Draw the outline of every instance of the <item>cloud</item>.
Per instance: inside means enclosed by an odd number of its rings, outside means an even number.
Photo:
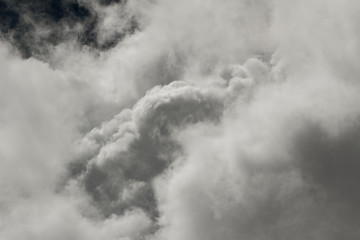
[[[72,239],[92,239],[96,240],[105,239],[127,239],[130,237],[133,239],[139,239],[140,235],[149,231],[150,225],[150,221],[141,210],[136,209],[126,212],[123,216],[119,217],[113,216],[105,220],[86,218],[80,213],[76,205],[83,204],[71,198],[57,195],[52,196],[43,196],[42,199],[37,199],[33,202],[27,201],[25,205],[19,207],[6,216],[6,221],[2,226],[1,237],[7,239],[61,239],[65,237]]]
[[[70,42],[74,41],[83,46],[87,46],[96,50],[102,50],[111,49],[127,35],[130,35],[139,27],[135,16],[126,10],[126,2],[120,1],[77,1],[73,0],[59,1],[48,0],[44,1],[33,0],[29,1],[19,1],[15,2],[4,0],[0,2],[1,9],[0,16],[2,20],[0,26],[0,35],[14,45],[19,51],[24,58],[36,57],[46,61],[48,53],[51,53],[53,47],[64,42]],[[111,2],[118,2],[108,7]],[[115,24],[120,20],[123,24]]]
[[[41,52],[36,44],[50,34],[55,20],[45,21],[49,3],[31,2],[11,6],[6,0],[2,16],[12,16],[1,25],[4,37],[9,43],[1,43],[0,122],[0,239],[98,239],[197,239],[328,239],[358,239],[360,235],[357,224],[360,219],[358,212],[359,128],[358,39],[358,4],[354,1],[264,1],[230,0],[158,1],[135,0],[131,1],[76,1],[77,9],[65,10],[54,33],[72,33],[84,36],[83,40],[58,39],[47,51]],[[27,60],[20,58],[12,48],[11,43],[23,51],[34,43]],[[16,41],[12,38],[25,21],[32,26]],[[72,1],[60,2],[61,8],[72,5]],[[70,23],[78,23],[77,28],[68,28]],[[39,13],[30,9],[41,6]],[[131,26],[136,19],[137,31]]]
[[[359,118],[359,108],[354,104],[350,111],[351,102],[356,102],[358,97],[353,88],[341,81],[326,79],[327,84],[316,85],[312,78],[311,84],[296,82],[297,89],[289,82],[281,82],[263,86],[249,103],[235,105],[235,109],[229,110],[220,124],[210,124],[204,123],[187,129],[179,135],[179,141],[185,153],[177,159],[173,169],[168,170],[166,174],[158,178],[156,185],[159,204],[161,230],[155,235],[153,239],[216,239],[220,238],[231,239],[245,238],[250,239],[269,239],[286,238],[301,239],[305,236],[310,239],[336,239],[341,236],[345,236],[349,239],[355,239],[360,235],[355,225],[359,216],[354,205],[358,197],[356,187],[358,167],[357,158],[358,128],[352,121]],[[338,94],[337,103],[330,104],[332,98]]]
[[[173,156],[179,149],[178,145],[172,138],[172,132],[189,124],[194,124],[201,121],[216,121],[221,117],[223,105],[222,101],[224,93],[208,90],[204,90],[184,82],[174,82],[164,87],[156,87],[148,92],[145,97],[138,101],[132,110],[128,109],[123,111],[112,120],[93,130],[83,139],[77,143],[79,153],[78,160],[72,167],[76,175],[80,175],[85,188],[104,211],[105,216],[115,212],[121,212],[134,205],[138,204],[156,217],[156,205],[151,185],[152,179],[163,172],[172,161]],[[131,188],[136,196],[121,196],[128,194]],[[127,198],[130,202],[122,201],[123,198]]]

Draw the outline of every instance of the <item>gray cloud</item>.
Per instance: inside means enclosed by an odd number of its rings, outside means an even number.
[[[135,16],[130,12],[126,10],[126,1],[79,1],[75,0],[55,1],[51,0],[41,1],[36,0],[26,1],[11,1],[5,0],[0,2],[1,9],[0,12],[1,21],[0,28],[0,36],[6,39],[14,45],[19,51],[24,58],[36,57],[46,61],[47,55],[51,52],[53,47],[64,42],[76,41],[80,46],[87,46],[94,49],[106,50],[112,48],[127,35],[134,33],[139,26]],[[112,29],[107,29],[103,24],[112,26]],[[113,24],[119,21],[121,24]],[[107,6],[111,3],[111,7]]]
[[[0,1],[1,28],[3,41],[0,45],[0,189],[0,239],[145,239],[156,240],[247,239],[251,240],[270,239],[359,239],[358,223],[360,218],[358,203],[360,196],[357,185],[359,168],[359,105],[358,62],[359,44],[358,3],[352,0],[338,1],[229,0],[221,1],[206,0],[180,1],[173,0],[83,1],[8,2]],[[13,50],[14,45],[22,54],[22,58]]]
[[[179,145],[172,137],[173,132],[183,128],[189,124],[195,124],[201,121],[219,121],[223,110],[223,93],[212,90],[203,90],[195,86],[190,85],[184,82],[175,82],[162,88],[157,87],[149,91],[144,98],[137,103],[132,110],[125,110],[108,123],[104,123],[101,127],[93,130],[78,143],[79,153],[78,162],[74,162],[71,168],[75,175],[80,174],[85,188],[104,212],[105,215],[116,213],[120,214],[129,207],[137,206],[145,209],[153,218],[157,217],[156,201],[151,184],[152,180],[170,165],[174,157],[181,149]],[[125,192],[130,191],[132,195],[123,200]]]

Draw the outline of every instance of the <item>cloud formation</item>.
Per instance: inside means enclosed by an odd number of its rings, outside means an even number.
[[[32,1],[25,3],[0,2],[2,41],[0,45],[0,177],[0,239],[125,239],[174,240],[245,239],[249,240],[272,239],[360,239],[358,224],[360,220],[358,183],[360,170],[359,133],[360,101],[358,77],[359,29],[358,12],[360,5],[354,0],[337,1],[229,0],[222,1],[206,0],[182,1],[169,0],[95,1],[68,1],[56,3]],[[55,36],[74,32],[76,39]],[[21,30],[26,21],[31,27]],[[44,49],[37,44],[45,41]],[[50,35],[57,39],[51,43]]]

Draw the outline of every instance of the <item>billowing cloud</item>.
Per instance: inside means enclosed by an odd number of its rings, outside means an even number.
[[[209,0],[177,1],[173,0],[77,1],[56,1],[1,2],[0,92],[0,239],[86,239],[213,240],[305,239],[360,239],[359,189],[360,153],[359,148],[360,86],[358,82],[359,25],[358,12],[360,6],[355,0],[335,1],[231,0],[219,1]]]

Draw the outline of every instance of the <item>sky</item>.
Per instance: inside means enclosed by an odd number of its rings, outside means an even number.
[[[359,60],[360,48],[360,2],[355,0],[183,0],[0,0],[0,240],[320,240],[358,240],[360,236],[360,104]]]

